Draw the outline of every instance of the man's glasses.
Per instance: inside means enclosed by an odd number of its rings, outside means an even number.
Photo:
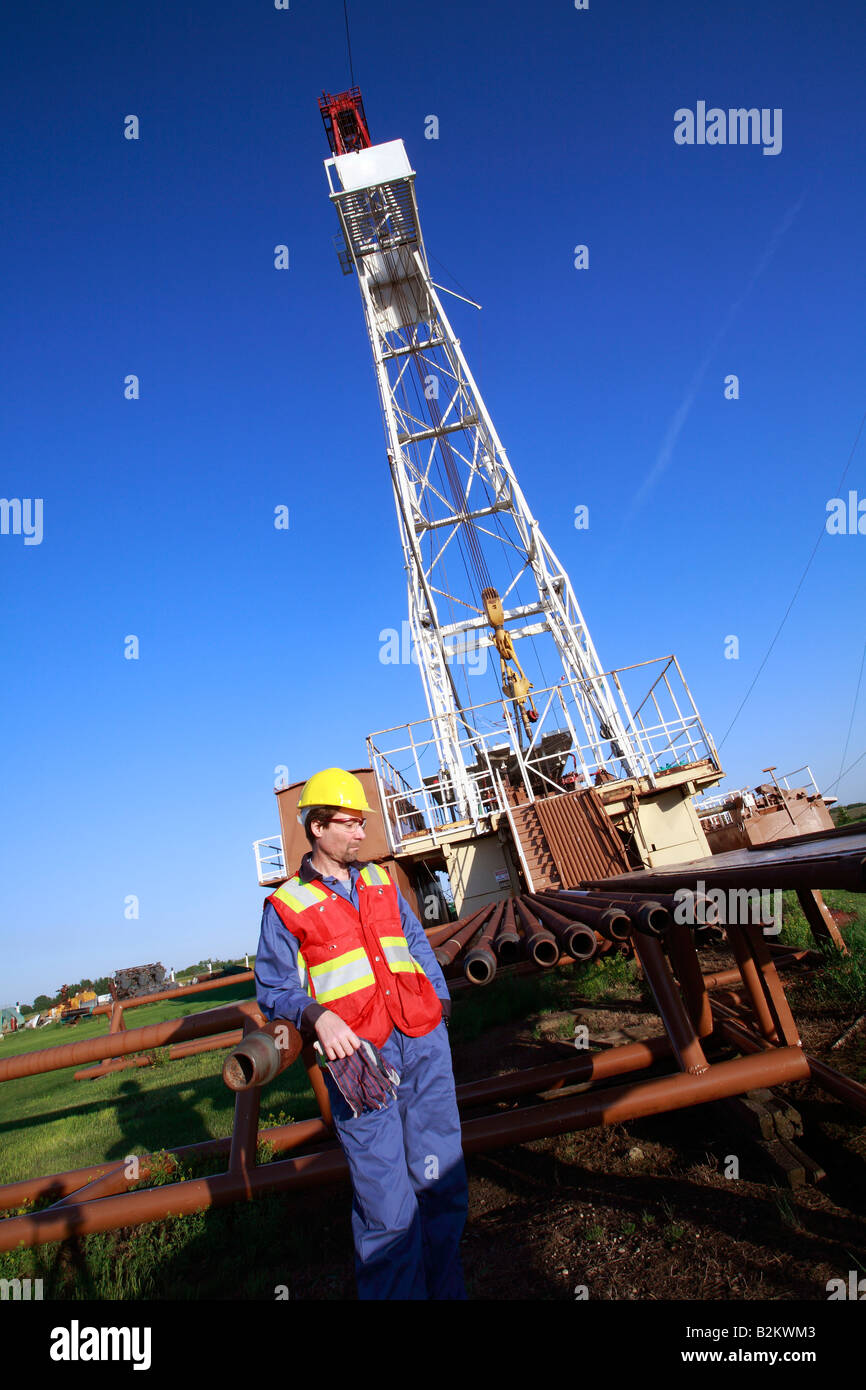
[[[366,823],[366,818],[357,819],[349,818],[341,818],[335,817],[330,820],[329,825],[352,826],[364,830]]]

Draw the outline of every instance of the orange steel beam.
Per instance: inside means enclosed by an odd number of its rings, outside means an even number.
[[[235,1107],[228,1171],[232,1175],[246,1180],[256,1165],[261,1087],[254,1087],[236,1094]],[[256,1030],[256,1025],[248,1018],[243,1029],[244,1036]],[[248,1198],[251,1194],[248,1186],[245,1193]]]
[[[812,1082],[866,1116],[866,1086],[849,1077],[808,1054],[804,1054]],[[733,1009],[713,1000],[713,1012],[718,1016],[720,1030],[723,1036],[742,1050],[755,1053],[762,1049],[766,1052],[778,1051],[767,1040],[759,1037]]]
[[[766,940],[759,926],[743,929],[758,970],[778,1036],[785,1045],[793,1046],[800,1045],[800,1035],[789,1005],[773,959],[768,951]]]
[[[172,1045],[169,1051],[169,1060],[175,1060],[205,1052],[225,1049],[234,1047],[241,1042],[244,1035],[243,1028],[215,1036]]]
[[[463,1151],[472,1153],[602,1124],[612,1124],[719,1099],[759,1087],[772,1086],[809,1078],[809,1063],[799,1048],[772,1048],[766,1052],[716,1064],[700,1075],[686,1073],[605,1090],[597,1094],[555,1100],[521,1110],[466,1121],[463,1126]],[[290,1190],[346,1177],[347,1169],[341,1150],[330,1150],[256,1167],[241,1173],[229,1173],[128,1194],[101,1197],[0,1222],[0,1251],[13,1249],[22,1242],[33,1245],[159,1219],[168,1214],[183,1215],[270,1192]]]
[[[706,1037],[713,1032],[713,1021],[707,989],[692,941],[689,928],[685,924],[673,921],[669,928],[665,939],[669,957],[681,987],[685,1005],[698,1037]]]
[[[747,991],[762,1035],[773,1043],[779,1042],[775,1021],[770,1010],[756,963],[750,949],[749,939],[742,927],[729,923],[726,927],[726,934],[735,956],[743,984]]]
[[[658,940],[649,936],[642,936],[635,932],[632,939],[635,951],[654,996],[679,1064],[684,1071],[697,1076],[707,1071],[709,1065],[692,1021],[688,1016]]]
[[[123,1179],[124,1159],[32,1179],[23,1180],[0,1187],[0,1210],[7,1210],[31,1201],[54,1196],[64,1200],[67,1196],[75,1197],[92,1183],[110,1178],[123,1178],[117,1190],[125,1190],[131,1180]],[[323,1143],[330,1140],[332,1131],[317,1118],[261,1130],[258,1136],[278,1153],[312,1143]],[[231,1136],[163,1150],[178,1160],[207,1159],[230,1154]],[[149,1176],[155,1156],[151,1154],[139,1155],[139,1171],[141,1181]]]
[[[121,1055],[126,1055],[171,1043],[182,1042],[242,1026],[246,1018],[253,1018],[261,1026],[264,1020],[256,1000],[249,1000],[194,1014],[175,1020],[107,1035],[103,1037],[58,1046],[0,1060],[0,1082]]]
[[[98,1005],[92,1012],[91,1016],[110,1014],[113,1022],[115,1008],[122,1012],[127,1009],[230,986],[254,980],[254,970],[248,970],[233,976],[228,976],[194,985],[178,986],[172,989],[135,997],[130,999],[114,1001],[110,1004]]]
[[[820,890],[807,888],[802,888],[797,890],[797,897],[815,939],[818,945],[832,943],[844,956],[849,954],[848,948],[824,900]]]
[[[665,1035],[647,1041],[614,1047],[598,1053],[576,1054],[555,1062],[458,1085],[457,1100],[461,1106],[469,1107],[551,1089],[562,1084],[601,1080],[641,1070],[670,1057],[671,1044]],[[116,1191],[124,1190],[128,1183],[123,1175],[125,1160],[8,1184],[0,1188],[0,1210],[14,1208],[28,1201],[59,1193],[64,1201],[95,1183],[117,1181]],[[279,1152],[309,1142],[328,1139],[331,1135],[330,1122],[317,1119],[259,1130],[259,1138]],[[166,1150],[169,1155],[179,1159],[206,1158],[229,1153],[231,1138],[224,1138]],[[139,1169],[141,1180],[149,1175],[153,1155],[139,1155]],[[319,1078],[321,1069],[314,1063]]]
[[[738,968],[734,967],[703,976],[704,988],[708,990],[725,987],[743,982]],[[767,947],[777,969],[784,966],[794,964],[813,955],[812,950],[787,951],[783,954],[773,950],[774,943],[767,942]]]
[[[177,1060],[205,1052],[230,1048],[235,1046],[242,1040],[243,1031],[239,1029],[235,1031],[171,1046],[169,1052],[169,1060]],[[98,1066],[77,1071],[74,1075],[74,1080],[95,1079],[111,1072],[137,1066],[153,1065],[150,1056],[102,1061]]]

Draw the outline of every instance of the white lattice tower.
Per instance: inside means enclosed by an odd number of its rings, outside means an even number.
[[[338,250],[345,273],[357,272],[382,408],[387,449],[408,584],[409,621],[440,756],[464,805],[474,814],[472,787],[459,743],[473,727],[465,709],[480,700],[461,700],[454,677],[454,658],[492,637],[480,592],[490,585],[502,596],[507,631],[515,643],[522,641],[519,660],[537,687],[539,671],[523,656],[531,638],[551,638],[558,660],[552,684],[564,674],[572,684],[582,729],[571,729],[576,742],[589,746],[600,764],[610,743],[630,776],[646,771],[641,753],[626,730],[631,716],[618,704],[598,658],[569,579],[532,514],[432,280],[421,232],[412,171],[402,140],[335,153],[325,165],[345,244]]]

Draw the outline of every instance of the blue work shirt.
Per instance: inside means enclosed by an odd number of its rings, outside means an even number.
[[[317,1019],[326,1009],[311,998],[301,984],[297,961],[299,945],[296,937],[286,929],[272,904],[265,902],[255,965],[256,995],[262,1011],[269,1020],[280,1018],[311,1031]],[[442,973],[420,923],[397,888],[401,925],[412,955],[422,967],[442,1004],[444,1016],[450,1014],[450,996]],[[312,865],[308,853],[302,861],[300,872],[305,879],[315,879],[330,891],[338,894],[359,911],[358,880],[363,865],[349,865],[350,882],[319,874]]]

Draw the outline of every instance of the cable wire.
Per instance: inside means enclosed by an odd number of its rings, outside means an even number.
[[[813,562],[816,553],[826,532],[826,520],[825,520],[804,570],[768,649],[745,695],[718,746],[720,751],[737,721],[759,678],[783,629]],[[840,492],[857,448],[866,420],[866,411],[864,413],[845,467],[836,489]]]
[[[840,772],[835,784],[836,786],[840,782],[843,776],[842,770],[850,740],[857,705],[858,701],[866,656],[866,640],[864,644],[857,681],[852,709],[842,756],[840,762]]]
[[[348,54],[350,70],[350,82],[351,88],[355,86],[353,70],[348,16],[347,9],[347,0],[344,0],[344,10],[346,33]]]

